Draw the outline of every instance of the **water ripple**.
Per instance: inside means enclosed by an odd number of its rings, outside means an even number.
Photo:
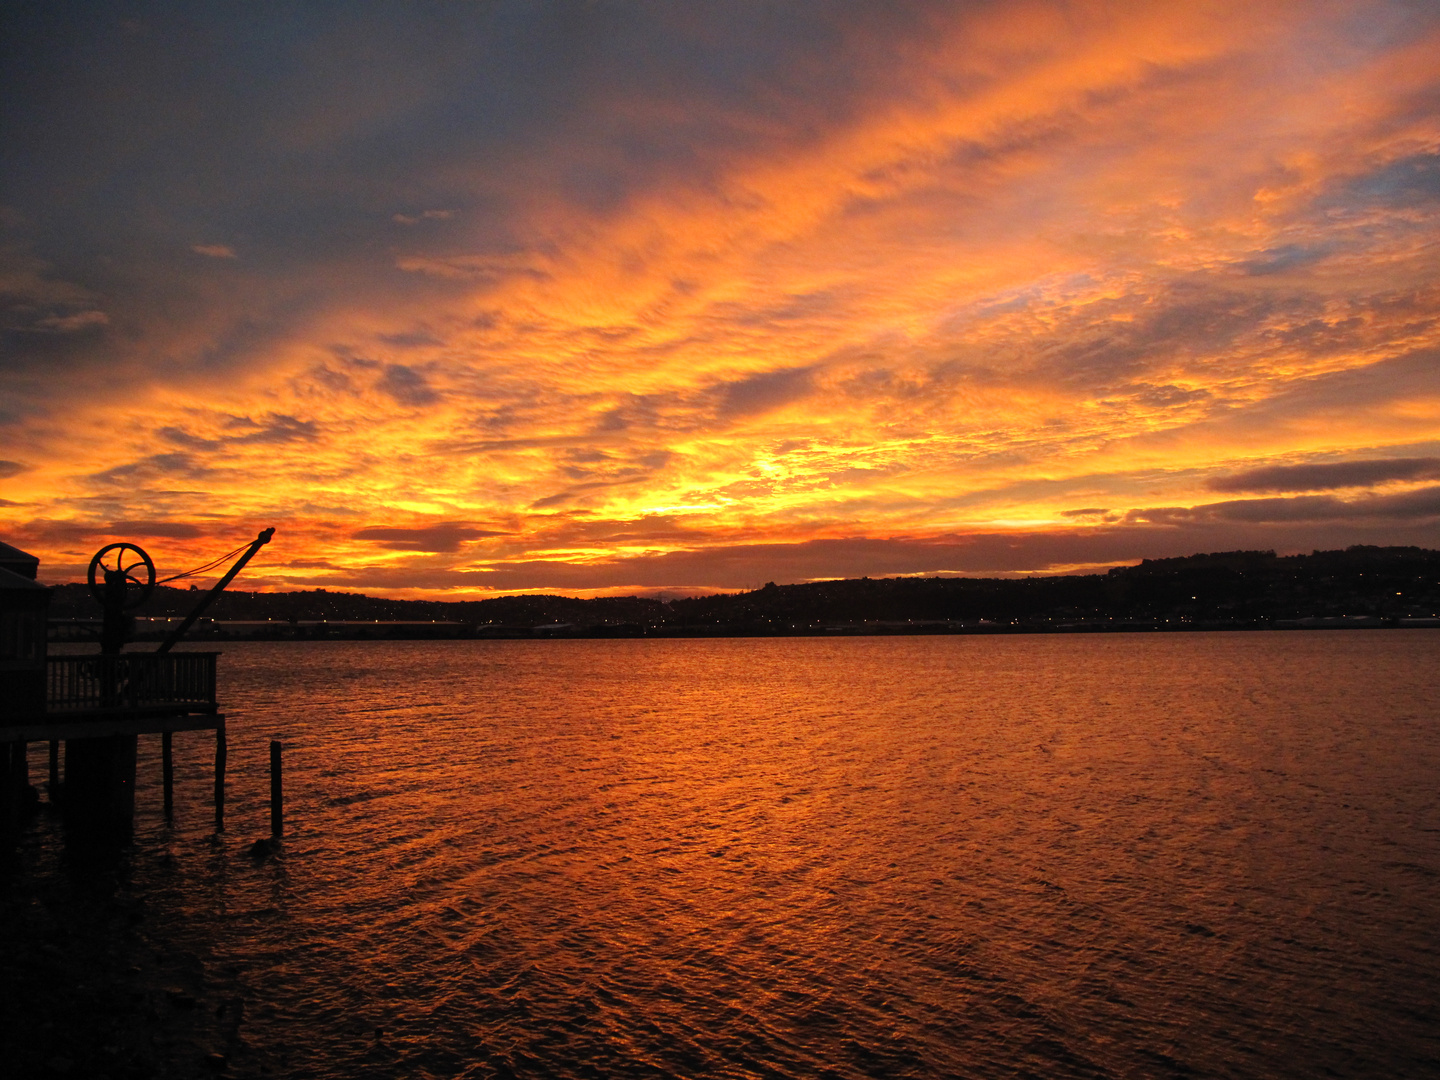
[[[231,828],[219,849],[208,845],[205,739],[177,739],[179,825],[167,831],[156,815],[154,748],[143,747],[138,850],[169,853],[163,891],[158,863],[137,857],[134,888],[156,892],[214,964],[231,966],[246,1006],[231,1071],[305,1076],[770,1077],[1426,1075],[1440,1059],[1440,966],[1433,930],[1440,908],[1440,732],[1436,725],[1440,634],[1391,631],[1324,634],[1108,635],[1097,637],[247,644],[221,658],[231,730]],[[289,832],[280,857],[254,864],[240,850],[265,829],[265,741],[285,739]]]

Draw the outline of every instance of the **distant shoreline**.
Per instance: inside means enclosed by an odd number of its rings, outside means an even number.
[[[921,634],[1091,633],[1375,628],[1440,625],[1440,551],[1417,548],[1357,548],[1282,557],[1271,551],[1216,552],[1148,561],[1100,574],[1001,579],[939,577],[855,578],[782,585],[771,583],[747,592],[667,599],[643,596],[576,598],[552,594],[513,595],[473,601],[401,600],[324,590],[278,593],[225,591],[204,612],[189,640],[282,639],[587,638],[794,636],[883,636]],[[53,637],[90,638],[101,612],[87,585],[55,586],[50,609]],[[138,637],[159,636],[193,611],[202,594],[161,585],[135,612]]]
[[[753,625],[663,626],[550,624],[537,626],[470,624],[453,621],[387,620],[303,621],[296,623],[267,620],[207,621],[186,636],[189,644],[246,641],[368,641],[650,639],[797,637],[989,636],[998,635],[1370,630],[1383,629],[1440,629],[1440,617],[1408,617],[1342,616],[1243,621],[1177,620],[1036,620],[1001,623],[929,620],[778,626]],[[99,620],[52,620],[49,629],[49,642],[85,644],[98,636]],[[142,620],[131,640],[137,643],[159,642],[175,619]]]

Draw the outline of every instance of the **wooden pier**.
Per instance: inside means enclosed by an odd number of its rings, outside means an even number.
[[[154,652],[124,652],[127,618],[123,612],[145,598],[154,584],[154,566],[146,552],[132,544],[112,544],[97,553],[90,566],[90,586],[105,607],[100,653],[48,656],[46,628],[50,591],[36,582],[39,559],[0,541],[0,836],[13,835],[36,799],[30,780],[29,746],[33,743],[48,745],[49,799],[63,807],[68,822],[78,826],[128,829],[134,818],[138,737],[159,734],[161,741],[163,808],[168,820],[173,814],[173,739],[176,732],[214,731],[214,806],[216,829],[223,828],[227,748],[225,718],[216,702],[216,652],[171,652],[171,648],[209,603],[270,538],[274,530],[264,530],[178,629]]]
[[[167,819],[173,814],[172,739],[175,732],[213,731],[215,740],[214,798],[216,827],[223,827],[226,744],[225,716],[219,712],[216,697],[216,657],[214,652],[50,656],[45,659],[45,708],[39,715],[17,716],[12,712],[0,717],[0,746],[5,747],[8,802],[22,801],[28,780],[28,748],[31,743],[48,744],[50,753],[50,800],[60,802],[72,821],[126,825],[134,818],[137,737],[158,734],[162,739],[162,792]]]

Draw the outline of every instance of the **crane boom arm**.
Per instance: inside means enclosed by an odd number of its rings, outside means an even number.
[[[275,531],[273,527],[262,531],[230,569],[202,599],[180,625],[168,634],[157,650],[158,653],[167,653],[183,636],[214,600],[240,572],[259,549],[269,542]]]

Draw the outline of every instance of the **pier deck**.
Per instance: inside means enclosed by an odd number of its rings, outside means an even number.
[[[132,653],[110,656],[93,654],[45,657],[44,711],[30,716],[10,714],[0,719],[0,742],[65,740],[120,734],[134,734],[213,729],[225,724],[216,700],[216,652],[186,652],[182,653]]]
[[[227,755],[225,719],[216,702],[216,652],[65,655],[44,657],[44,667],[13,673],[33,690],[18,695],[14,706],[0,711],[0,790],[0,818],[12,819],[28,781],[27,744],[34,742],[49,743],[50,796],[53,802],[63,789],[68,811],[125,822],[133,815],[137,737],[152,734],[162,735],[163,791],[167,819],[173,806],[172,734],[187,731],[215,731],[215,809],[217,829],[223,825],[225,764]],[[60,778],[60,745],[64,744],[64,783]],[[34,704],[23,708],[20,698]]]

